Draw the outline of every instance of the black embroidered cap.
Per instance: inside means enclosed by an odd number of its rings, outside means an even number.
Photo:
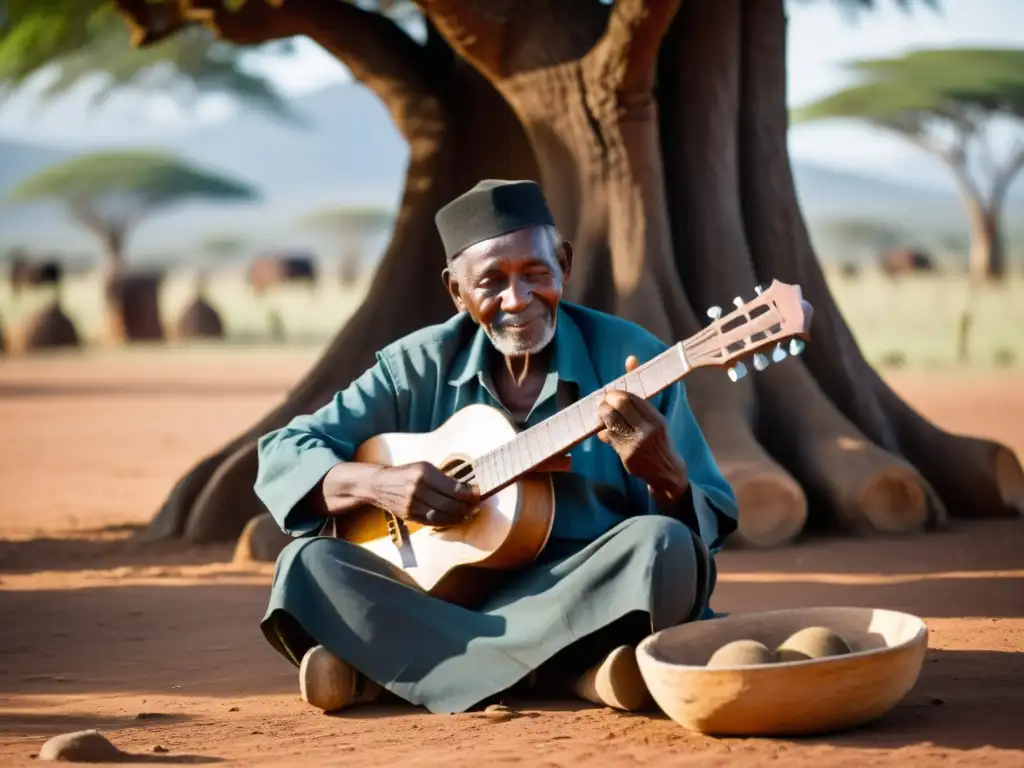
[[[504,180],[486,179],[441,208],[435,216],[435,222],[449,260],[466,248],[476,243],[521,229],[538,226],[555,225],[539,184],[530,180]]]

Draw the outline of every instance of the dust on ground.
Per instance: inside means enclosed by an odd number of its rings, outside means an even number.
[[[722,575],[714,604],[719,611],[747,611],[807,605],[877,606],[908,610],[928,620],[931,649],[917,686],[893,712],[873,726],[837,736],[795,739],[713,739],[691,734],[656,714],[627,715],[571,701],[511,700],[521,715],[499,723],[474,713],[437,717],[409,707],[373,706],[334,716],[313,711],[298,700],[296,674],[265,642],[256,626],[265,608],[271,565],[231,566],[231,546],[133,545],[127,536],[150,516],[182,471],[273,406],[313,359],[310,353],[232,351],[223,355],[144,354],[67,356],[0,362],[0,665],[0,763],[27,766],[45,739],[61,732],[98,727],[121,749],[144,754],[147,762],[253,765],[574,765],[597,760],[603,765],[751,766],[780,760],[791,768],[877,764],[1021,766],[1024,754],[1024,519],[955,524],[949,532],[892,539],[814,540],[774,552],[727,551],[720,558]],[[999,438],[1024,456],[1024,374],[900,373],[891,380],[912,403],[947,428]]]

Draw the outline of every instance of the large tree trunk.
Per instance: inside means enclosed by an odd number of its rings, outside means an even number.
[[[786,150],[785,24],[781,0],[689,0],[673,23],[676,4],[620,0],[612,11],[597,3],[483,3],[464,0],[422,2],[448,43],[490,81],[492,88],[433,35],[423,50],[408,41],[391,48],[372,34],[368,15],[343,2],[290,0],[279,13],[296,15],[274,26],[281,34],[307,33],[331,49],[386,103],[410,144],[411,158],[403,203],[393,238],[365,303],[285,401],[258,424],[193,469],[176,487],[148,533],[204,541],[232,538],[260,508],[251,489],[256,472],[255,441],[259,435],[319,406],[366,368],[380,345],[451,312],[445,292],[422,289],[437,277],[444,260],[432,218],[438,207],[482,178],[541,178],[558,224],[579,252],[567,297],[633,319],[669,342],[691,336],[703,325],[691,305],[728,304],[732,295],[750,296],[755,282],[776,279],[800,283],[817,312],[808,354],[733,385],[720,373],[698,371],[686,380],[689,398],[710,444],[740,500],[740,540],[766,546],[791,540],[803,528],[809,499],[816,518],[860,530],[909,530],[945,513],[940,497],[953,508],[969,497],[980,514],[1003,510],[1021,472],[1014,457],[998,445],[948,436],[923,420],[892,393],[861,356],[828,291],[800,215]],[[943,441],[963,464],[964,478],[930,446]],[[654,69],[665,32],[670,34],[661,56],[660,115],[654,97]],[[430,66],[408,66],[429,53]],[[342,26],[341,14],[364,14]]]
[[[451,43],[487,74],[521,119],[535,149],[545,190],[560,227],[575,246],[574,276],[567,288],[570,298],[638,322],[670,344],[697,333],[702,326],[680,283],[668,222],[657,109],[652,88],[659,40],[669,25],[676,3],[667,2],[646,13],[641,2],[624,2],[608,15],[597,3],[588,8],[534,4],[521,12],[532,22],[521,39],[505,38],[501,44],[505,59],[500,64],[466,42],[458,33],[460,4],[428,3]],[[717,460],[740,500],[740,542],[765,546],[790,540],[801,531],[806,517],[806,504],[799,486],[760,446],[752,433],[753,391],[746,383],[734,388],[721,372],[696,371],[687,380],[688,397]]]
[[[680,276],[692,300],[705,305],[728,304],[733,295],[749,299],[758,280],[748,248],[749,241],[762,263],[787,249],[788,241],[774,228],[763,232],[758,217],[746,231],[739,185],[777,189],[784,182],[769,175],[749,182],[748,166],[741,175],[738,147],[741,85],[742,0],[695,0],[685,3],[663,48],[659,98],[663,108],[663,155],[670,192],[669,210]],[[847,527],[903,532],[920,527],[926,518],[926,484],[907,463],[875,447],[825,396],[801,360],[788,360],[759,374],[748,386],[757,386],[759,397],[758,420],[760,438],[799,480],[819,514],[823,510]],[[812,331],[812,346],[831,343],[818,323]],[[783,277],[772,268],[759,275],[764,282]],[[781,508],[772,517],[786,519],[786,508]],[[788,166],[765,171],[788,174]],[[795,506],[788,518],[796,522]]]
[[[967,204],[970,226],[970,241],[969,270],[971,279],[978,282],[987,281],[1000,281],[1006,276],[1006,260],[1005,241],[1001,230],[999,212],[993,207],[986,207],[973,200]]]
[[[363,303],[325,350],[318,361],[280,405],[244,433],[191,469],[177,484],[144,535],[149,538],[182,536],[196,542],[229,540],[238,536],[249,519],[263,510],[252,489],[257,467],[255,442],[259,436],[282,425],[295,416],[319,408],[372,364],[375,352],[384,345],[424,325],[442,321],[455,311],[440,281],[445,257],[434,223],[434,213],[444,204],[485,177],[536,177],[536,166],[520,125],[494,90],[470,67],[447,54],[442,43],[435,39],[418,56],[430,51],[436,71],[410,72],[404,74],[411,87],[401,89],[377,67],[399,68],[393,59],[381,64],[378,58],[388,58],[388,50],[379,47],[371,62],[347,60],[353,73],[382,97],[409,143],[410,153],[403,196],[391,240]]]
[[[777,278],[800,284],[816,311],[814,337],[805,356],[808,367],[826,394],[870,439],[892,453],[900,453],[923,474],[938,493],[938,499],[928,487],[931,517],[938,523],[947,515],[970,517],[1015,515],[1024,510],[1024,474],[1012,452],[994,442],[950,435],[924,419],[898,397],[862,356],[832,297],[812,247],[800,210],[786,147],[788,120],[785,91],[785,17],[783,0],[744,0],[743,96],[740,129],[744,210],[755,266],[761,279]]]

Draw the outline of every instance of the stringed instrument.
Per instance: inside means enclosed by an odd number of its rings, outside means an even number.
[[[761,371],[769,365],[768,350],[774,363],[801,352],[810,332],[811,306],[804,301],[799,286],[774,281],[749,302],[735,298],[736,309],[723,316],[720,307],[708,309],[711,325],[540,423],[520,431],[500,409],[481,404],[468,405],[435,430],[427,433],[390,433],[374,436],[359,446],[352,460],[389,466],[426,461],[462,482],[476,485],[482,500],[473,519],[444,528],[407,522],[377,507],[366,507],[332,519],[333,535],[368,549],[401,570],[407,582],[441,599],[465,606],[477,600],[486,571],[502,571],[526,565],[540,553],[548,541],[556,512],[553,485],[550,474],[531,471],[547,460],[561,455],[604,428],[597,409],[605,391],[621,389],[648,399],[702,367],[725,368],[733,382],[745,376],[747,368],[740,359],[751,355],[754,368]]]

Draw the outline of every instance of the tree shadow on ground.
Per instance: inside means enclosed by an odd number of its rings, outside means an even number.
[[[901,535],[842,535],[836,532],[808,534],[784,548],[763,550],[728,548],[717,557],[721,572],[736,573],[779,571],[795,573],[804,572],[822,572],[852,574],[883,573],[916,573],[928,571],[995,570],[1021,569],[1024,565],[1021,552],[1024,547],[1024,518],[970,521],[953,520],[947,530]]]
[[[732,613],[756,612],[795,607],[828,607],[841,606],[891,609],[931,618],[1024,618],[1024,577],[982,578],[935,578],[923,577],[895,583],[826,583],[805,578],[795,572],[790,580],[764,582],[724,579],[717,584],[712,604],[716,611]]]
[[[115,692],[140,695],[140,701],[149,695],[194,696],[226,698],[296,692],[295,669],[269,646],[259,627],[269,596],[269,576],[266,584],[208,584],[201,575],[194,584],[181,584],[117,585],[63,589],[0,589],[0,620],[6,628],[0,635],[0,697],[18,695],[67,697]]]
[[[187,722],[195,719],[186,715],[168,714],[157,717],[147,717],[148,712],[132,716],[102,716],[74,713],[30,712],[20,711],[18,712],[0,712],[0,732],[39,735],[46,737],[64,733],[90,729],[105,730],[143,727],[150,723],[163,725]]]
[[[847,733],[797,740],[803,743],[816,743],[855,748],[894,749],[923,742],[958,750],[971,750],[987,746],[1010,750],[1024,749],[1024,730],[1020,726],[1020,714],[1024,709],[1024,654],[1015,652],[931,649],[926,656],[920,677],[915,687],[899,705],[878,721]]]
[[[1018,727],[1019,714],[1024,708],[1024,657],[1014,652],[929,650],[917,684],[895,708],[874,722],[845,732],[790,738],[762,737],[775,742],[806,746],[841,747],[857,750],[893,750],[912,745],[928,743],[953,750],[973,750],[988,746],[998,749],[1015,750],[1024,748],[1024,731]],[[560,717],[599,707],[580,701],[550,698],[526,692],[514,692],[495,698],[496,702],[507,704],[514,711],[507,719]],[[383,720],[424,713],[423,709],[389,700],[332,714],[338,720]],[[685,736],[685,732],[658,709],[635,714],[617,713],[620,718],[657,721],[662,727],[656,735],[658,739]],[[476,710],[456,717],[500,722],[503,717]],[[728,742],[748,740],[730,738],[710,740]]]
[[[235,543],[198,545],[180,541],[164,541],[146,542],[135,539],[134,535],[145,527],[134,525],[115,525],[77,531],[64,537],[42,536],[32,538],[0,540],[0,573],[28,573],[40,571],[64,571],[85,570],[131,566],[148,567],[172,565],[199,565],[231,561]]]
[[[96,716],[80,714],[71,714],[24,712],[1,712],[0,717],[0,732],[7,734],[16,734],[16,740],[23,745],[26,756],[34,757],[45,740],[61,734],[94,729],[116,743],[117,737],[114,731],[143,730],[149,725],[165,725],[185,723],[195,719],[185,715],[162,715],[154,718],[147,713],[131,716]],[[223,762],[223,758],[203,755],[157,752],[143,753],[124,750],[120,763],[208,764]]]
[[[0,398],[19,399],[57,397],[95,397],[103,399],[122,396],[163,398],[168,396],[181,397],[185,396],[202,397],[237,397],[241,395],[276,396],[281,394],[282,386],[279,382],[258,380],[240,381],[236,379],[204,382],[193,379],[162,379],[155,381],[97,381],[60,382],[38,381],[0,382]]]

